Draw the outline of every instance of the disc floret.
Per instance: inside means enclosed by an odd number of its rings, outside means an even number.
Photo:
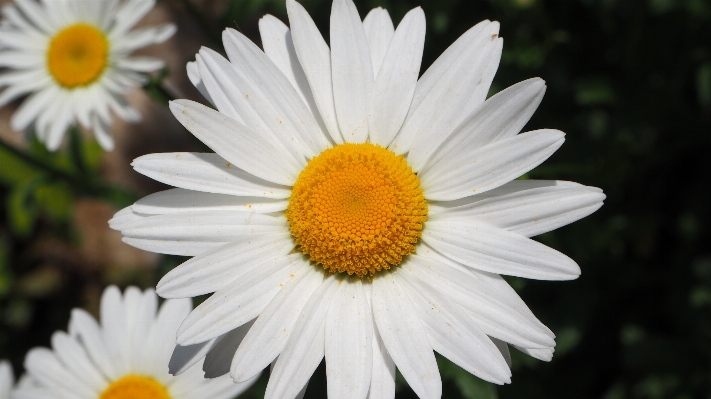
[[[300,250],[331,273],[344,273],[364,277],[400,264],[404,256],[414,252],[416,243],[421,236],[428,209],[419,179],[405,159],[382,147],[372,144],[350,144],[346,143],[326,150],[311,160],[296,181],[286,213],[292,233]]]
[[[65,88],[70,89],[89,85],[99,79],[108,65],[109,51],[109,44],[105,34],[91,24],[79,23],[67,27],[58,32],[51,40],[47,52],[47,68],[57,83]]]

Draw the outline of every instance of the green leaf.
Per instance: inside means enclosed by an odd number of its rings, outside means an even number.
[[[88,170],[88,166],[85,161],[83,151],[83,139],[79,130],[78,126],[74,126],[69,129],[68,134],[69,138],[68,143],[68,155],[75,169],[84,175]]]
[[[575,94],[576,102],[580,105],[610,105],[616,103],[616,96],[612,87],[605,79],[598,77],[591,77],[577,82],[575,88],[576,93]]]
[[[145,75],[148,77],[148,81],[143,86],[144,91],[158,103],[166,106],[174,97],[164,88],[163,83],[170,73],[168,69],[164,68],[155,75]]]
[[[4,148],[0,147],[0,168],[0,181],[9,185],[12,185],[24,182],[30,180],[38,175],[39,173],[37,169],[16,155]]]
[[[0,297],[4,297],[9,292],[13,285],[14,277],[11,271],[8,266],[8,251],[7,244],[5,240],[0,240]]]
[[[71,216],[73,201],[73,197],[66,184],[60,182],[38,185],[34,194],[36,203],[41,210],[45,212],[51,217],[55,219],[66,220]]]
[[[8,218],[11,227],[14,233],[21,237],[25,237],[30,234],[34,226],[38,213],[33,193],[36,185],[40,181],[37,179],[34,179],[15,185],[10,192],[8,200]]]
[[[696,82],[698,97],[699,101],[701,105],[707,107],[711,105],[711,63],[705,63],[698,69],[696,77]]]

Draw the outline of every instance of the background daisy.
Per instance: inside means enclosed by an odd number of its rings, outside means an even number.
[[[205,380],[199,368],[195,367],[178,377],[168,375],[167,365],[172,351],[175,332],[180,322],[190,311],[192,307],[189,300],[168,300],[158,308],[158,298],[152,290],[143,291],[131,286],[122,294],[114,285],[105,289],[101,301],[101,324],[97,323],[85,310],[73,309],[68,332],[56,332],[52,337],[52,349],[34,348],[26,355],[25,366],[30,381],[15,392],[14,399],[56,398],[93,399],[190,399],[199,398],[230,399],[241,393],[252,384],[253,380],[236,385],[228,378]]]
[[[0,88],[5,87],[0,96],[0,107],[21,96],[30,94],[10,119],[12,128],[20,131],[32,126],[38,139],[52,151],[58,149],[67,128],[77,123],[93,131],[98,142],[107,151],[113,149],[114,144],[110,131],[112,113],[129,122],[136,122],[142,117],[124,98],[125,93],[147,81],[144,74],[164,67],[163,61],[153,57],[131,57],[130,53],[138,49],[165,41],[174,34],[176,28],[174,24],[130,30],[155,4],[155,0],[69,0],[65,1],[43,0],[19,0],[2,8],[3,19],[0,25],[0,66],[9,69],[0,75]]]
[[[508,343],[534,357],[550,361],[555,344],[553,332],[541,324],[499,274],[546,280],[570,280],[581,274],[578,265],[568,257],[528,238],[575,221],[597,210],[605,197],[600,190],[565,181],[511,181],[546,160],[563,142],[564,133],[545,129],[518,134],[540,103],[546,86],[539,78],[521,82],[484,101],[499,62],[503,42],[496,22],[484,21],[467,31],[418,79],[425,34],[425,17],[420,7],[408,12],[395,30],[386,10],[374,9],[362,22],[352,0],[333,1],[329,48],[304,8],[294,0],[287,1],[291,30],[270,15],[260,21],[264,53],[239,32],[228,28],[222,36],[229,60],[205,48],[188,67],[189,77],[219,111],[184,99],[170,103],[175,117],[216,154],[151,154],[133,161],[138,172],[178,188],[149,196],[118,213],[111,223],[130,245],[161,253],[196,256],[167,274],[156,287],[163,297],[180,298],[215,293],[186,318],[178,331],[177,344],[222,358],[215,376],[229,372],[236,382],[245,381],[275,361],[266,394],[266,398],[296,398],[325,356],[329,397],[394,397],[396,366],[420,398],[439,398],[443,391],[433,349],[476,376],[497,384],[510,383]],[[186,356],[186,365],[200,356]]]
[[[14,375],[12,368],[9,362],[4,360],[0,362],[0,399],[9,399],[15,382]]]

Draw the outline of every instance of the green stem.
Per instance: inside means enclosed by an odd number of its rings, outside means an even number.
[[[73,188],[78,193],[91,197],[97,197],[107,200],[117,207],[122,207],[127,206],[136,201],[136,196],[128,190],[107,184],[93,176],[85,175],[79,176],[64,170],[58,168],[19,149],[0,140],[0,147],[25,162],[42,171],[51,177],[63,180]]]
[[[174,95],[161,83],[148,82],[143,86],[143,90],[157,102],[163,105],[167,106],[169,102],[176,99]]]

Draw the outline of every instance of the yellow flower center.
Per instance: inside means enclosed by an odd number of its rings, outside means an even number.
[[[377,145],[367,144],[343,144],[324,151],[312,159],[300,174],[294,186],[286,213],[292,234],[303,253],[332,273],[346,273],[362,277],[400,264],[404,255],[414,253],[414,245],[420,237],[428,210],[419,179],[403,157]]]
[[[100,395],[99,399],[171,399],[166,388],[154,379],[149,377],[134,375],[128,375],[114,382]]]
[[[47,54],[47,65],[50,73],[60,85],[70,89],[91,84],[101,76],[108,63],[109,44],[105,35],[93,25],[79,23],[67,27],[55,35],[50,42]]]

